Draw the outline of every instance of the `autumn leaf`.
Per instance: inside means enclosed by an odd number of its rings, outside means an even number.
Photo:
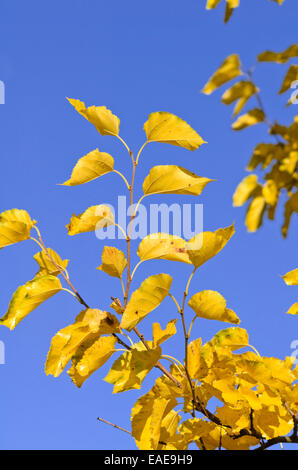
[[[298,269],[295,269],[287,273],[283,276],[282,277],[287,285],[290,286],[298,285]]]
[[[160,305],[160,304],[168,294],[172,283],[172,278],[167,274],[159,274],[148,277],[132,295],[123,314],[121,324],[121,328],[131,331],[137,324],[151,312]]]
[[[109,383],[114,385],[113,393],[117,393],[135,389],[140,389],[143,381],[147,375],[155,365],[161,355],[161,348],[157,347],[153,349],[147,350],[145,347],[138,344],[137,347],[122,354],[114,363],[104,380]]]
[[[233,54],[228,56],[209,80],[201,92],[207,95],[211,94],[214,91],[221,86],[237,77],[242,73],[240,69],[241,65],[239,57],[237,54]]]
[[[266,201],[263,195],[261,195],[254,197],[254,198],[251,202],[247,210],[245,222],[248,232],[254,232],[258,230],[262,223],[263,217],[266,207]]]
[[[178,236],[172,235],[165,233],[148,234],[141,242],[138,248],[137,253],[141,260],[142,261],[150,260],[155,259],[161,259],[173,261],[178,261],[186,263],[191,265],[186,248],[186,241]]]
[[[157,142],[166,143],[185,148],[192,151],[200,147],[205,141],[192,129],[190,125],[180,118],[168,112],[156,112],[151,114],[150,114],[148,119],[144,125],[144,129],[147,136],[148,142]]]
[[[287,72],[282,84],[282,85],[279,91],[279,94],[281,94],[285,92],[290,89],[292,84],[298,80],[298,65],[291,65]]]
[[[214,232],[204,232],[197,235],[190,240],[187,245],[188,254],[191,261],[193,265],[197,268],[216,255],[220,252],[235,233],[234,225],[232,225],[223,229],[219,229]]]
[[[162,329],[160,324],[158,323],[153,323],[152,327],[153,333],[153,346],[156,347],[158,346],[177,333],[176,326],[177,319],[174,319],[169,322],[164,330]]]
[[[102,205],[89,207],[85,212],[77,216],[74,213],[70,222],[66,227],[70,236],[86,232],[94,231],[114,224],[114,218],[113,214],[111,210],[108,206]]]
[[[114,247],[105,246],[102,253],[102,264],[97,269],[101,270],[106,273],[113,277],[121,278],[123,271],[126,267],[127,263],[124,253],[120,250]]]
[[[207,290],[198,293],[192,296],[188,303],[188,304],[195,312],[198,317],[214,320],[222,321],[232,323],[239,324],[240,320],[235,313],[230,309],[226,309],[226,302],[222,295],[215,291]]]
[[[239,81],[230,88],[231,89],[226,90],[222,97],[222,103],[229,105],[237,101],[234,109],[233,116],[237,115],[243,108],[249,99],[260,90],[250,81]]]
[[[66,267],[68,266],[69,260],[62,260],[60,256],[56,252],[50,248],[47,248],[47,253],[43,250],[34,255],[33,257],[38,264],[40,268],[38,273],[34,276],[42,276],[48,274],[54,276],[58,276],[61,272],[65,271]],[[62,269],[60,271],[57,266],[58,266]],[[49,259],[48,253],[51,257]]]
[[[281,52],[275,52],[268,50],[258,55],[258,61],[261,62],[274,62],[278,63],[283,64],[287,62],[291,59],[295,57],[298,57],[298,44],[294,44],[290,46],[285,50]]]
[[[26,240],[30,238],[30,232],[33,227],[36,223],[36,221],[32,221],[28,213],[24,210],[15,209],[11,209],[1,213],[0,216],[0,249],[18,242]]]
[[[96,371],[105,364],[115,351],[115,346],[117,339],[113,336],[104,336],[97,338],[91,338],[83,343],[77,350],[75,354],[72,358],[72,366],[68,371],[68,373],[75,385],[80,388],[85,381]]]
[[[258,183],[258,179],[257,175],[253,174],[249,175],[242,180],[239,184],[233,196],[233,203],[234,207],[238,207],[243,205],[254,193],[255,190],[260,186]]]
[[[61,330],[53,337],[47,359],[45,369],[47,375],[51,374],[55,377],[58,377],[66,366],[72,357],[77,355],[78,348],[87,341],[97,339],[102,335],[120,332],[119,322],[116,317],[108,312],[102,311],[98,309],[89,309],[83,310],[76,318],[75,323],[68,326]]]
[[[260,109],[258,108],[254,108],[246,113],[238,117],[238,118],[232,125],[233,130],[238,131],[257,124],[263,122],[265,118],[264,112]]]
[[[69,102],[73,105],[77,112],[86,118],[89,122],[95,126],[98,132],[102,135],[118,135],[119,133],[120,120],[117,116],[113,115],[111,111],[104,106],[92,106],[86,108],[85,103],[79,100],[67,98]]]
[[[151,169],[149,174],[145,179],[143,185],[143,190],[145,195],[154,194],[177,194],[200,195],[203,190],[208,183],[215,180],[198,176],[182,167],[174,165],[159,165],[161,166],[156,166]]]
[[[30,313],[42,303],[60,291],[62,288],[60,281],[56,276],[50,275],[42,275],[44,276],[39,276],[19,287],[13,295],[6,313],[0,320],[0,324],[6,326],[12,330]]]
[[[112,156],[107,153],[101,152],[97,149],[79,159],[72,172],[70,179],[64,182],[63,185],[68,186],[74,186],[86,183],[91,181],[103,175],[113,171],[114,164],[114,160]]]

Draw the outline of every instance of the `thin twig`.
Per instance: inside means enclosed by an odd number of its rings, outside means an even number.
[[[96,419],[100,422],[102,422],[111,426],[115,428],[131,435],[132,435],[132,433],[124,428],[121,427],[106,420],[102,418],[97,417],[99,418]]]

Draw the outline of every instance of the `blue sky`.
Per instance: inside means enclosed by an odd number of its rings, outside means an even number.
[[[94,127],[76,113],[66,100],[66,96],[83,100],[89,105],[105,105],[121,118],[120,134],[136,152],[146,138],[142,127],[149,113],[161,110],[175,113],[191,124],[209,142],[194,153],[164,144],[151,144],[144,151],[136,182],[136,191],[140,193],[142,181],[152,166],[159,164],[180,164],[202,176],[214,178],[218,181],[209,185],[198,199],[174,196],[154,197],[148,202],[199,202],[204,204],[204,228],[211,231],[235,222],[236,234],[221,254],[201,267],[192,285],[191,293],[206,289],[219,290],[242,320],[241,326],[248,329],[251,341],[263,355],[283,358],[291,353],[291,341],[298,339],[297,318],[285,315],[286,310],[297,298],[297,290],[285,286],[280,275],[297,266],[297,220],[293,219],[288,239],[283,241],[280,232],[282,210],[278,210],[278,223],[267,222],[257,234],[247,234],[244,225],[244,209],[233,209],[231,199],[236,185],[245,175],[245,167],[254,145],[264,138],[267,129],[263,125],[238,133],[230,131],[231,109],[220,104],[220,93],[206,97],[198,92],[223,58],[234,52],[239,53],[248,67],[254,64],[256,55],[267,48],[280,50],[297,41],[297,6],[295,0],[286,0],[282,8],[267,0],[244,0],[228,25],[223,24],[223,7],[208,13],[204,7],[205,1],[152,0],[148,3],[137,1],[54,0],[50,2],[3,0],[1,7],[0,30],[0,79],[6,84],[6,104],[0,106],[1,137],[0,142],[1,166],[0,211],[15,207],[26,209],[36,220],[48,245],[70,260],[69,271],[73,282],[92,306],[107,310],[110,295],[121,295],[118,281],[97,270],[103,245],[92,233],[69,238],[65,227],[73,212],[80,213],[91,205],[116,202],[117,193],[125,195],[125,187],[116,175],[108,175],[91,183],[73,188],[56,186],[67,178],[77,159],[97,147],[112,154],[120,171],[130,176],[130,160],[119,142],[99,135]],[[51,338],[58,330],[72,323],[81,306],[69,295],[61,293],[38,308],[12,332],[3,327],[0,336],[6,347],[6,365],[0,365],[0,449],[135,449],[135,444],[129,436],[97,422],[99,416],[129,428],[130,410],[137,397],[148,390],[156,371],[146,380],[142,390],[112,395],[112,386],[102,381],[109,367],[104,367],[90,378],[79,391],[64,372],[57,380],[44,374],[44,365]],[[1,315],[5,313],[11,296],[17,287],[33,277],[37,270],[32,255],[38,250],[28,241],[0,251]],[[289,124],[296,110],[285,109],[286,96],[276,96],[286,67],[268,64],[258,67],[256,80],[262,91],[268,115]],[[133,289],[149,275],[165,271],[174,277],[173,292],[181,297],[189,267],[164,261],[144,264],[136,273]],[[160,321],[163,326],[176,315],[170,298],[142,324],[142,330],[150,338],[152,321]],[[205,341],[226,325],[201,319],[192,330]],[[169,341],[163,350],[183,358],[183,341],[181,336]],[[117,247],[124,249],[124,241],[118,241]]]

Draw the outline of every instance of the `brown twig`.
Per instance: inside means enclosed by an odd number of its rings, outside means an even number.
[[[106,420],[102,418],[97,417],[99,418],[96,419],[100,422],[102,422],[111,426],[115,428],[131,435],[132,435],[132,433],[124,428],[121,427]]]

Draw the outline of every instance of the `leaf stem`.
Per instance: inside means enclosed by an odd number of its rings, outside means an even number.
[[[124,181],[129,191],[129,184],[126,178],[125,177],[120,171],[113,169],[112,171],[120,176]]]

